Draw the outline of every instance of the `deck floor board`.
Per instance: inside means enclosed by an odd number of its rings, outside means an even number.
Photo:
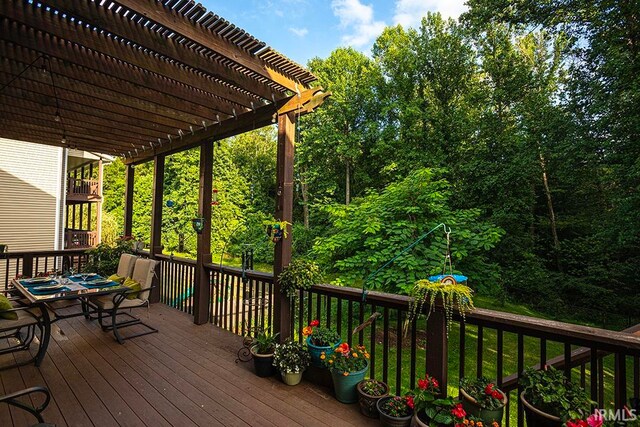
[[[151,306],[149,323],[158,328],[160,333],[135,338],[119,346],[111,334],[103,332],[97,324],[80,317],[57,322],[47,355],[40,368],[29,365],[0,372],[0,393],[40,385],[48,386],[52,394],[52,401],[44,414],[45,420],[61,426],[240,426],[362,426],[377,425],[377,421],[361,416],[356,405],[344,405],[335,400],[327,389],[305,382],[295,387],[286,386],[277,378],[258,378],[249,363],[235,363],[236,353],[242,342],[242,338],[212,325],[194,325],[191,316],[161,304]],[[0,404],[0,425],[26,426],[34,423],[33,419]],[[7,363],[14,356],[4,355],[0,362]]]

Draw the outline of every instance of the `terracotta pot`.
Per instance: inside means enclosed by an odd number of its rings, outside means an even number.
[[[360,412],[364,415],[371,418],[379,418],[379,414],[376,405],[378,400],[389,395],[389,388],[387,384],[381,381],[378,382],[383,385],[385,389],[384,394],[377,396],[371,395],[364,392],[361,387],[367,380],[363,380],[357,384],[358,400],[360,408]]]
[[[508,401],[507,395],[505,393],[498,389],[503,395],[503,406],[499,408],[491,410],[482,408],[474,398],[468,394],[464,389],[460,388],[460,393],[462,397],[462,402],[464,410],[469,414],[481,419],[485,425],[489,426],[495,421],[501,424],[503,418],[504,408]]]
[[[273,353],[267,354],[260,354],[256,353],[255,347],[251,347],[250,351],[253,357],[255,371],[257,376],[262,377],[266,377],[273,376],[275,372],[275,368],[273,366]]]
[[[524,410],[528,427],[562,427],[563,424],[559,417],[554,416],[546,413],[538,409],[533,406],[526,400],[525,396],[525,392],[521,392],[520,399],[524,406]]]
[[[412,421],[413,413],[404,417],[393,417],[387,414],[380,410],[381,406],[385,401],[396,396],[387,396],[378,400],[376,405],[378,410],[381,424],[384,427],[410,427]]]

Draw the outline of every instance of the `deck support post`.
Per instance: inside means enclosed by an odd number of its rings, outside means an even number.
[[[132,229],[133,207],[133,197],[135,172],[133,164],[127,164],[125,167],[125,195],[124,218],[124,236],[132,236]]]
[[[150,255],[150,259],[157,259],[157,255],[162,253],[162,246],[161,242],[162,236],[162,222],[163,200],[165,157],[164,155],[156,155],[154,158],[154,165],[153,186],[151,218]],[[155,303],[160,301],[160,290],[158,285],[150,291],[149,302]]]
[[[426,372],[437,379],[439,383],[439,386],[444,398],[447,394],[448,352],[448,343],[446,327],[446,317],[444,311],[436,309],[430,315],[427,321],[426,332]]]
[[[278,115],[277,169],[276,208],[275,218],[280,221],[286,221],[292,224],[293,198],[293,172],[294,166],[295,118],[294,112]],[[291,312],[289,299],[280,292],[280,285],[277,278],[291,260],[293,236],[291,226],[287,225],[287,231],[288,237],[280,239],[275,245],[274,272],[274,308],[273,333],[279,332],[281,342],[291,336]]]
[[[204,264],[211,263],[212,259],[211,250],[211,212],[212,190],[213,166],[213,142],[204,142],[200,148],[200,161],[199,165],[200,175],[198,206],[198,215],[204,219],[204,227],[203,232],[197,235],[197,246],[196,269],[194,288],[194,324],[203,324],[209,321],[209,312],[211,296],[211,288],[209,274]]]

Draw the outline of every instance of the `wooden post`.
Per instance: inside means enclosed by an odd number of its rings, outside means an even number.
[[[277,220],[292,223],[293,199],[293,179],[294,157],[295,127],[295,117],[293,113],[279,115],[278,122],[277,165],[276,212],[275,216]],[[276,243],[274,265],[274,319],[273,332],[279,332],[281,342],[291,336],[291,316],[289,299],[280,292],[280,285],[277,278],[284,268],[290,263],[292,252],[292,241],[293,237],[291,226],[287,226],[288,236]]]
[[[133,165],[127,164],[125,171],[125,195],[124,218],[124,236],[132,236],[132,227],[133,205],[134,179],[135,178],[134,169]]]
[[[447,394],[448,351],[448,346],[446,330],[446,319],[444,311],[436,310],[431,313],[427,322],[426,333],[426,372],[438,380],[440,390],[445,398]]]
[[[205,221],[203,233],[197,235],[197,247],[196,270],[194,289],[194,324],[203,324],[209,322],[209,311],[211,294],[210,287],[209,272],[205,270],[204,263],[211,263],[212,259],[211,250],[211,212],[212,190],[213,154],[213,142],[206,142],[201,145],[200,152],[200,177],[198,205],[198,215],[204,218]]]
[[[154,159],[153,193],[152,200],[150,249],[150,258],[157,259],[155,255],[162,254],[162,246],[161,242],[162,234],[163,186],[165,163],[165,155],[156,155]],[[149,297],[150,303],[156,303],[160,301],[160,290],[158,285],[151,290]]]
[[[162,232],[163,191],[163,185],[165,161],[165,155],[158,155],[154,157],[154,164],[153,187],[151,219],[150,254],[151,258],[155,259],[156,255],[162,253],[162,246],[161,242]]]
[[[103,185],[103,167],[104,167],[102,158],[100,158],[98,162],[98,194],[99,198],[96,205],[96,232],[97,238],[95,244],[101,243],[102,223],[101,225],[102,217],[102,205],[103,201],[102,197]]]

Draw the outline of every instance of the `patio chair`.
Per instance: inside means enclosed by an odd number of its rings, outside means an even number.
[[[0,347],[0,355],[23,351],[32,357],[22,361],[16,359],[15,363],[5,366],[0,367],[1,370],[24,365],[34,362],[36,367],[40,365],[46,353],[50,337],[50,329],[51,325],[49,312],[43,305],[29,306],[21,306],[14,304],[13,308],[0,310],[0,315],[13,313],[18,317],[14,320],[5,318],[0,316],[0,342],[2,342],[2,347]],[[38,330],[39,332],[38,340],[39,348],[34,356],[29,350],[31,344],[36,337]]]
[[[49,390],[45,387],[32,387],[0,397],[0,403],[7,403],[7,404],[21,409],[30,413],[37,419],[38,423],[32,427],[44,427],[48,426],[55,427],[55,424],[49,424],[45,422],[41,414],[47,407],[51,399]],[[44,394],[44,402],[37,407],[19,400],[17,399],[24,396],[29,396],[31,399],[31,394],[40,393]]]
[[[116,274],[121,277],[132,277],[136,261],[141,258],[133,254],[123,253],[120,258]]]
[[[146,307],[148,315],[149,303],[149,297],[151,289],[155,287],[154,283],[154,279],[159,262],[148,259],[140,258],[136,260],[132,276],[133,280],[139,283],[141,287],[140,291],[128,290],[111,295],[103,296],[89,299],[89,304],[95,308],[98,314],[97,320],[104,331],[113,331],[114,336],[119,343],[123,344],[125,340],[132,338],[157,332],[158,330],[145,323],[139,318],[127,312],[133,309]],[[146,329],[131,335],[123,336],[120,330],[135,325],[139,325]],[[117,316],[125,316],[129,319],[122,321],[118,321]],[[106,316],[111,317],[111,323],[105,323]]]

